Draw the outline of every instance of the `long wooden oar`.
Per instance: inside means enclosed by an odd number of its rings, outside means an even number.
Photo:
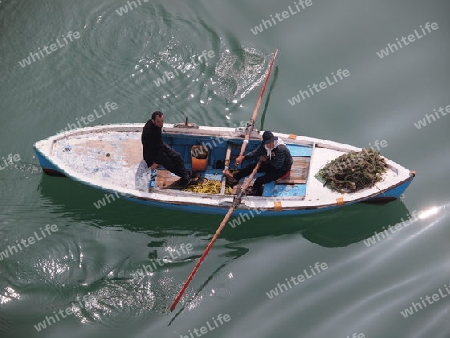
[[[243,194],[261,165],[261,159],[255,167],[253,171],[234,198],[232,205],[217,229],[215,234],[205,250],[180,291],[171,306],[169,311],[173,311],[180,300],[186,289],[194,276],[222,230],[225,226],[228,220],[236,208],[240,205]],[[257,102],[250,121],[248,125],[247,124],[245,139],[242,146],[240,155],[243,155],[247,144],[250,138],[250,134],[253,129],[258,113],[268,80],[270,76],[273,65],[279,49],[276,49],[272,58],[268,72],[265,79]]]
[[[257,164],[253,170],[251,174],[241,187],[239,191],[234,198],[232,205],[229,209],[221,223],[219,227],[216,231],[212,239],[205,250],[197,263],[188,278],[180,291],[174,301],[170,308],[170,311],[173,311],[180,300],[186,289],[190,283],[200,266],[212,247],[214,243],[220,234],[233,212],[234,212],[235,208],[239,206],[241,202],[242,196],[247,188],[251,182],[254,176],[257,172],[262,162],[261,159]]]
[[[241,147],[240,153],[239,156],[242,156],[244,154],[245,150],[250,138],[250,135],[253,130],[255,122],[256,121],[259,110],[262,100],[266,87],[269,78],[274,64],[274,62],[278,52],[278,49],[276,49],[272,58],[267,75],[265,79],[259,96],[251,118],[246,128],[246,131],[245,138]]]

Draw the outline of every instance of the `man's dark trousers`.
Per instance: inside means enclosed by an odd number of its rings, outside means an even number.
[[[263,192],[263,185],[270,182],[274,181],[281,177],[285,175],[289,170],[284,170],[278,169],[263,161],[257,173],[265,173],[265,175],[258,177],[255,181],[253,185],[257,195],[261,196]],[[244,177],[249,176],[252,172],[255,167],[256,167],[257,163],[253,163],[234,174],[233,177],[238,181]]]
[[[154,161],[159,164],[163,165],[166,169],[178,176],[184,179],[189,179],[190,175],[186,169],[181,155],[165,143],[162,144],[159,154],[155,156]]]

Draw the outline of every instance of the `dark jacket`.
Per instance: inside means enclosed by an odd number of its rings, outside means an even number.
[[[152,123],[150,118],[145,125],[141,137],[141,141],[143,145],[143,157],[149,167],[155,163],[155,158],[160,152],[163,145],[162,138],[162,129]]]
[[[267,158],[266,162],[272,166],[277,169],[288,171],[290,170],[293,162],[293,160],[289,150],[285,144],[280,144],[271,150],[271,157]],[[245,159],[251,159],[259,157],[261,155],[267,156],[267,152],[262,142],[256,149],[252,151],[245,155]]]

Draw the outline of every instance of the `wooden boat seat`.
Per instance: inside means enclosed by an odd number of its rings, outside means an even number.
[[[291,184],[289,185],[297,184],[306,184],[306,178],[309,167],[310,157],[302,156],[294,156],[293,159],[293,164],[290,173],[287,177],[283,177],[277,180],[276,179],[276,184]]]

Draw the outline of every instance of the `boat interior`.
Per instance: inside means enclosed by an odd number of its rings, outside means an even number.
[[[245,160],[240,167],[236,167],[235,160],[240,151],[243,139],[230,139],[224,140],[223,138],[207,136],[179,134],[163,134],[163,141],[170,145],[174,149],[182,155],[187,169],[199,175],[201,180],[205,179],[221,181],[223,169],[227,160],[227,154],[229,154],[229,166],[230,170],[242,168],[251,163],[251,160]],[[304,197],[306,193],[306,184],[308,177],[310,160],[312,155],[312,146],[299,145],[286,143],[286,145],[290,151],[293,158],[293,165],[289,175],[274,182],[265,184],[264,189],[263,196],[294,196],[298,198]],[[179,177],[162,168],[158,168],[156,177],[150,183],[150,188],[164,188],[175,182]],[[250,139],[246,149],[246,153],[258,147],[261,141]],[[264,174],[258,173],[256,177]],[[235,185],[234,193],[238,187]],[[241,184],[246,178],[240,181]]]
[[[193,193],[170,189],[165,189],[180,178],[161,167],[152,173],[143,159],[141,139],[142,125],[132,125],[104,126],[62,134],[36,143],[36,149],[44,154],[39,159],[46,173],[69,176],[81,182],[87,182],[92,186],[111,191],[121,191],[132,196],[135,192],[155,193],[154,198],[169,197],[178,202],[185,197],[195,195],[200,198],[208,197],[208,192]],[[406,187],[402,184],[411,179],[411,172],[391,161],[382,181],[371,187],[354,193],[342,194],[324,187],[323,182],[314,176],[326,164],[344,153],[353,150],[355,147],[330,141],[304,137],[299,140],[298,136],[282,134],[283,138],[293,157],[293,166],[288,176],[264,185],[263,197],[272,197],[281,198],[287,203],[299,205],[299,202],[306,202],[310,205],[333,205],[347,201],[360,200],[376,196],[387,189],[398,186],[389,197],[395,197],[398,192]],[[202,129],[192,130],[179,129],[169,126],[162,133],[163,140],[181,154],[187,169],[198,174],[200,179],[217,181],[214,197],[236,193],[225,188],[222,171],[228,158],[230,170],[239,169],[251,163],[247,160],[237,169],[234,159],[238,156],[245,135],[244,131],[218,127],[206,127]],[[261,141],[261,134],[253,131],[246,149],[246,153],[256,148]],[[257,198],[250,203],[263,202]],[[233,188],[238,189],[239,185]]]

